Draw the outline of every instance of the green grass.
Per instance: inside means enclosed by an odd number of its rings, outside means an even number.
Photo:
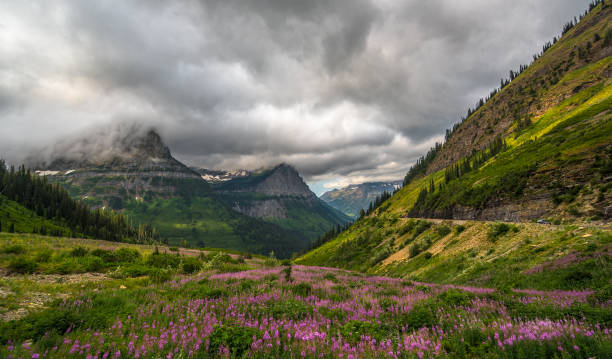
[[[497,287],[505,285],[524,288],[555,289],[601,288],[607,285],[612,273],[612,264],[607,253],[612,247],[612,231],[608,229],[572,226],[549,227],[545,225],[474,222],[458,225],[450,223],[432,224],[419,220],[394,220],[390,218],[369,218],[357,223],[349,232],[345,232],[336,239],[296,259],[297,263],[308,265],[324,265],[429,282],[492,286]]]
[[[70,236],[71,230],[59,223],[54,222],[37,215],[37,214],[14,201],[9,200],[0,194],[0,232],[9,232],[12,227],[15,233],[38,233],[42,232],[52,234],[56,234],[60,236]]]
[[[40,303],[33,306],[29,305],[31,297],[46,292],[47,303],[54,298],[60,298],[96,288],[117,287],[121,285],[139,287],[167,281],[176,275],[186,274],[193,275],[202,271],[209,272],[234,272],[259,267],[263,264],[263,259],[244,254],[230,254],[217,250],[190,250],[180,249],[173,251],[164,246],[152,246],[70,238],[52,237],[28,234],[0,233],[0,270],[10,275],[0,278],[0,290],[8,294],[0,298],[0,315],[25,307],[35,310],[40,308]],[[41,276],[42,279],[32,279],[31,275]],[[80,276],[90,274],[94,277]]]

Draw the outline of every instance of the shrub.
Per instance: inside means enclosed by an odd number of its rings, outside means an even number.
[[[36,254],[35,259],[35,261],[39,263],[46,263],[50,261],[52,257],[53,253],[50,249],[46,248],[41,250]]]
[[[156,271],[158,269],[152,269],[146,266],[138,264],[130,264],[128,265],[122,266],[118,268],[118,275],[115,277],[124,278],[129,277],[133,278],[148,275],[151,277],[150,274],[152,271]]]
[[[292,271],[292,267],[290,266],[286,266],[288,267],[283,268],[282,272],[284,275],[285,281],[290,282],[292,281],[291,275]]]
[[[227,295],[227,293],[224,289],[220,288],[211,288],[204,286],[199,290],[198,295],[199,298],[217,299]]]
[[[200,271],[202,267],[202,263],[196,258],[190,257],[183,259],[182,268],[182,272],[186,274],[192,274]]]
[[[438,300],[445,304],[453,306],[468,306],[471,304],[471,300],[475,297],[473,294],[462,290],[454,289],[450,289],[446,291],[441,293],[437,297]]]
[[[296,285],[295,285],[290,288],[292,293],[299,296],[304,297],[308,297],[312,292],[312,288],[310,284],[302,282]]]
[[[464,225],[459,225],[455,227],[455,230],[456,234],[459,234],[463,232],[466,228]]]
[[[291,260],[287,259],[282,260],[280,263],[282,266],[291,266]]]
[[[1,252],[0,253],[11,254],[23,254],[27,251],[25,246],[18,244],[14,244],[2,248]]]
[[[0,344],[6,344],[9,340],[14,341],[18,340],[23,341],[27,339],[38,340],[47,333],[63,333],[77,321],[73,311],[58,310],[55,308],[50,308],[42,311],[33,313],[19,320],[0,323]]]
[[[612,300],[612,284],[608,284],[603,287],[599,289],[589,296],[589,301],[591,304],[595,304],[606,303]]]
[[[510,231],[510,227],[508,224],[504,223],[495,223],[491,225],[490,226],[488,233],[488,237],[491,241],[495,241],[499,237],[509,232]]]
[[[279,301],[272,301],[268,302],[267,307],[267,313],[276,319],[280,319],[285,318],[295,320],[300,320],[305,318],[312,314],[313,310],[312,306],[308,304],[298,300],[289,299],[291,300]]]
[[[54,271],[58,273],[63,274],[81,273],[85,272],[85,268],[76,260],[73,258],[65,258],[55,266]]]
[[[170,280],[172,278],[172,274],[169,270],[159,269],[154,269],[149,271],[149,278],[155,283],[163,283]]]
[[[136,262],[141,259],[142,255],[141,254],[137,249],[126,247],[122,247],[115,252],[116,259],[118,262],[131,263],[132,263]]]
[[[237,264],[238,262],[232,258],[229,254],[219,252],[214,254],[208,255],[210,256],[208,260],[211,264],[213,267],[225,263]]]
[[[581,283],[592,280],[593,278],[592,274],[590,272],[583,270],[579,269],[575,269],[571,271],[564,277],[565,282],[569,284],[580,283]]]
[[[173,268],[175,269],[179,267],[181,261],[179,256],[162,253],[157,254],[153,253],[147,258],[146,263],[147,265],[152,266],[158,268]]]
[[[427,303],[423,303],[414,306],[410,312],[404,314],[402,319],[404,323],[406,323],[409,329],[415,330],[419,329],[423,327],[433,327],[436,323],[436,317],[433,313],[431,308]]]
[[[37,271],[37,263],[29,258],[23,256],[19,256],[12,259],[9,263],[8,269],[12,273],[28,274]]]
[[[88,249],[84,247],[80,246],[74,248],[70,251],[70,255],[73,257],[85,257],[88,253]]]
[[[94,256],[101,258],[104,262],[109,263],[114,263],[118,262],[117,255],[116,257],[116,252],[108,250],[105,250],[97,248],[90,253],[93,257]]]
[[[104,261],[100,258],[95,256],[89,256],[86,261],[85,268],[88,272],[98,272],[104,269],[105,265]]]
[[[414,243],[409,249],[409,255],[411,259],[421,253],[422,249],[421,247],[418,243]]]
[[[436,228],[436,232],[441,238],[446,236],[447,235],[451,232],[451,230],[448,226],[444,225],[442,225]]]
[[[264,262],[264,266],[267,267],[273,267],[278,266],[279,263],[278,260],[277,260],[273,258],[266,258]]]
[[[432,224],[430,222],[418,220],[413,238],[415,238],[417,237],[431,227]]]
[[[222,345],[228,348],[232,356],[238,358],[243,357],[244,355],[252,345],[253,337],[257,337],[258,331],[252,328],[231,326],[222,326],[216,325],[210,335],[209,354],[213,357],[217,357],[219,349]]]
[[[339,281],[338,280],[336,276],[332,273],[327,273],[324,277],[323,275],[323,279],[331,281],[335,283]]]
[[[429,259],[431,259],[433,255],[431,254],[433,253],[427,252],[424,253],[424,258],[428,260]]]

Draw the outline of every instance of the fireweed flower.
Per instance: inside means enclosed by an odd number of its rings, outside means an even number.
[[[280,268],[269,268],[238,272],[176,278],[164,286],[177,295],[170,297],[152,290],[132,312],[112,319],[110,327],[91,331],[74,328],[66,332],[62,341],[45,357],[60,358],[158,357],[162,358],[191,357],[202,351],[221,357],[233,357],[236,350],[246,351],[248,357],[294,357],[315,358],[322,357],[353,358],[388,357],[393,358],[446,356],[443,341],[464,343],[463,332],[476,331],[489,348],[503,352],[524,343],[549,343],[561,353],[569,347],[582,352],[580,339],[590,337],[610,341],[612,334],[608,328],[575,319],[550,320],[545,318],[524,320],[510,316],[503,301],[491,299],[494,289],[405,282],[394,278],[361,276],[350,272],[330,268],[293,266],[293,282],[285,283]],[[543,303],[562,307],[576,303],[585,303],[590,291],[539,291],[517,290],[519,300],[525,303]],[[432,308],[431,299],[450,290],[470,293],[469,300]],[[30,357],[41,352],[37,344],[12,342],[9,348],[19,357]],[[89,298],[62,302],[66,310],[94,310],[93,303]],[[205,277],[207,292],[190,292]],[[235,332],[222,332],[225,327],[234,328]],[[420,317],[410,315],[417,308]],[[334,281],[325,278],[332,273]],[[295,289],[301,284],[303,291]]]

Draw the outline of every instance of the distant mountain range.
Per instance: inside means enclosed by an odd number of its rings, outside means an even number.
[[[189,168],[173,157],[157,132],[135,128],[125,128],[119,131],[100,131],[84,138],[56,145],[53,151],[57,155],[32,157],[30,161],[37,172],[67,189],[71,196],[92,206],[110,208],[121,211],[137,222],[151,225],[172,244],[226,248],[268,254],[273,250],[277,256],[287,257],[307,246],[312,240],[332,227],[350,220],[346,216],[328,206],[310,191],[295,169],[286,164],[253,173],[246,171],[229,172]]]
[[[402,181],[393,181],[391,182],[370,182],[352,185],[339,189],[335,189],[324,193],[320,198],[332,207],[342,212],[352,218],[358,218],[361,209],[367,209],[370,204],[379,196],[384,192],[392,193],[401,187]]]

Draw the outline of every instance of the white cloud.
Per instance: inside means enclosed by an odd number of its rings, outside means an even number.
[[[29,149],[105,123],[138,121],[158,127],[177,157],[191,164],[217,168],[254,168],[286,162],[296,165],[308,180],[337,185],[380,179],[400,179],[414,160],[428,149],[479,97],[487,94],[511,68],[529,62],[533,53],[560,31],[561,25],[588,6],[588,0],[455,1],[325,0],[190,0],[178,2],[124,1],[87,2],[74,0],[30,2],[7,0],[0,2],[0,153],[9,160],[20,161]]]

